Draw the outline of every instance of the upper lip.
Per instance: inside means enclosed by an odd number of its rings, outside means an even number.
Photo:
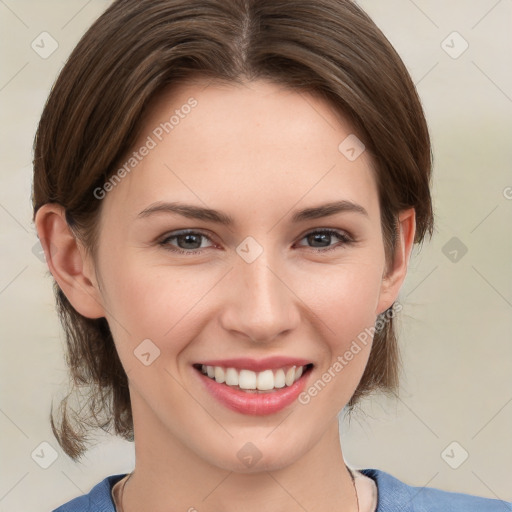
[[[197,363],[198,365],[213,366],[217,366],[225,368],[245,369],[257,372],[263,371],[269,369],[277,369],[289,366],[304,366],[312,363],[308,360],[304,359],[284,356],[274,356],[261,359],[243,358],[238,358],[211,360],[202,361]]]

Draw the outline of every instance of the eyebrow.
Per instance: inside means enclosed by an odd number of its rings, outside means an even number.
[[[175,202],[157,202],[147,207],[138,214],[138,218],[145,218],[158,213],[176,214],[193,219],[213,222],[222,225],[231,226],[235,223],[233,217],[225,213],[213,209]],[[297,223],[309,220],[321,218],[334,215],[339,213],[350,212],[358,213],[368,217],[368,213],[363,206],[347,200],[342,200],[300,210],[294,213],[292,217],[292,222]]]

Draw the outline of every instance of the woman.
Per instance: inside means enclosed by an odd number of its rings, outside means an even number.
[[[90,386],[90,404],[83,417],[71,418],[64,400],[61,425],[51,424],[60,445],[75,460],[85,452],[84,424],[101,426],[135,442],[136,466],[132,473],[107,477],[88,493],[58,508],[57,512],[84,511],[255,510],[282,511],[501,510],[505,502],[431,489],[416,489],[377,469],[351,470],[344,462],[338,429],[338,413],[374,390],[393,391],[398,383],[398,357],[393,322],[412,247],[433,231],[433,216],[430,192],[431,152],[428,130],[415,88],[400,58],[373,22],[350,1],[117,0],[82,38],[57,80],[41,118],[35,144],[33,205],[35,224],[55,283],[56,297],[68,344],[68,361],[74,384]]]

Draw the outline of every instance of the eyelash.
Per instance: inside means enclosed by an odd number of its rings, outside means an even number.
[[[337,237],[341,240],[341,245],[337,244],[326,248],[319,248],[309,247],[310,250],[316,253],[325,253],[337,249],[341,249],[343,245],[350,245],[354,243],[354,240],[349,236],[343,232],[326,228],[311,231],[305,234],[300,240],[302,240],[307,237],[314,234],[324,234]],[[203,254],[203,250],[195,249],[186,250],[177,248],[171,248],[168,242],[181,236],[191,235],[199,235],[207,239],[213,243],[213,242],[209,236],[199,231],[185,230],[167,237],[159,242],[157,243],[165,249],[178,254],[195,255]]]

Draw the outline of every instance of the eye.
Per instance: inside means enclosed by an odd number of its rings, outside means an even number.
[[[181,254],[186,254],[195,255],[200,254],[204,251],[196,249],[204,248],[201,243],[202,238],[211,241],[211,238],[201,232],[189,230],[186,230],[169,235],[158,243],[167,250]],[[175,239],[179,247],[177,248],[169,242]]]
[[[158,243],[159,245],[170,251],[180,254],[195,255],[202,254],[203,251],[198,249],[209,248],[201,243],[202,238],[212,242],[211,238],[202,232],[190,230],[183,230],[185,231],[176,232],[166,237]],[[319,229],[306,234],[301,240],[307,239],[307,243],[318,243],[323,244],[318,247],[310,247],[311,250],[322,253],[340,248],[344,245],[354,244],[354,240],[344,232],[331,229]],[[335,245],[331,245],[330,240],[335,236],[340,242]],[[178,246],[178,248],[171,242],[175,240]]]
[[[317,247],[310,247],[315,252],[325,252],[341,248],[344,245],[349,245],[354,243],[354,240],[344,232],[331,229],[320,229],[307,233],[301,240],[307,239],[308,243],[319,243],[324,245]],[[330,245],[329,241],[333,238],[331,237],[337,237],[341,242],[335,245]],[[321,247],[328,247],[324,249]]]

